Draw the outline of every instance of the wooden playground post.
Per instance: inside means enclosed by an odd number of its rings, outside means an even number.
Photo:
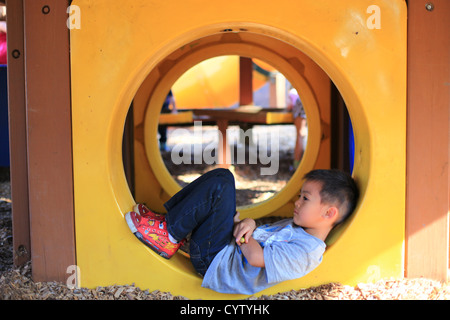
[[[9,76],[11,123],[18,124],[11,127],[11,138],[14,145],[11,155],[11,178],[13,199],[14,245],[23,245],[31,256],[33,281],[65,281],[68,277],[66,271],[69,266],[76,264],[75,251],[73,194],[71,124],[69,33],[66,23],[69,1],[51,0],[7,1],[8,22],[9,42],[9,60],[13,59],[8,71]],[[14,254],[16,262],[23,262],[19,247],[14,247]]]
[[[8,43],[8,92],[9,114],[10,138],[10,173],[13,220],[13,248],[14,264],[17,266],[21,265],[30,260],[30,238],[28,188],[27,145],[27,133],[25,91],[25,77],[24,30],[23,5],[23,1],[8,1],[7,5]]]
[[[249,105],[253,104],[253,83],[252,85],[253,77],[253,63],[251,58],[244,57],[240,57],[239,62],[239,105]]]
[[[422,277],[446,281],[449,259],[449,207],[450,185],[449,164],[450,138],[449,134],[450,88],[450,40],[448,32],[450,28],[450,1],[446,0],[425,1],[421,0],[409,0],[408,5],[408,58],[407,159],[406,212],[406,277]]]

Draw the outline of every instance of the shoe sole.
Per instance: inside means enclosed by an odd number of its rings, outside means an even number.
[[[132,232],[133,233],[139,232],[138,231],[133,222],[131,218],[131,213],[129,212],[125,215],[125,219],[126,221],[128,226]]]

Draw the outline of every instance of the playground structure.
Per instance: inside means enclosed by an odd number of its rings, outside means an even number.
[[[167,262],[136,242],[123,221],[123,215],[139,198],[157,208],[177,189],[157,155],[156,128],[160,107],[167,92],[179,76],[193,65],[210,57],[231,54],[260,59],[270,63],[283,73],[302,95],[310,126],[308,146],[303,161],[286,188],[269,201],[242,211],[243,216],[257,217],[279,213],[288,214],[302,174],[312,168],[330,166],[330,140],[326,130],[330,122],[330,98],[323,79],[336,85],[349,111],[355,134],[355,162],[353,174],[360,185],[362,196],[355,215],[344,228],[334,233],[322,265],[304,278],[283,283],[259,294],[282,291],[333,281],[351,284],[391,277],[412,276],[419,274],[442,278],[448,266],[448,166],[424,180],[434,191],[439,186],[440,201],[426,201],[440,209],[425,216],[415,213],[413,193],[423,189],[412,182],[425,169],[413,150],[420,138],[410,133],[412,124],[420,122],[420,132],[429,132],[437,124],[418,121],[436,117],[436,113],[428,114],[425,109],[417,115],[416,94],[406,90],[406,79],[414,86],[419,68],[414,62],[418,57],[411,53],[407,72],[407,41],[414,29],[414,40],[420,32],[414,27],[407,28],[407,19],[438,14],[442,25],[446,4],[442,1],[430,11],[412,0],[408,5],[403,1],[354,1],[313,3],[299,0],[295,11],[288,2],[231,2],[218,13],[212,2],[199,8],[177,1],[175,7],[165,3],[154,8],[146,1],[135,1],[140,5],[129,6],[117,1],[98,1],[90,5],[85,1],[73,1],[82,14],[82,28],[70,30],[70,77],[68,62],[63,58],[42,64],[47,70],[31,68],[33,59],[42,58],[48,50],[36,42],[26,41],[27,63],[23,71],[27,76],[27,84],[10,78],[10,106],[22,105],[28,117],[27,143],[18,142],[22,137],[15,131],[10,140],[25,147],[12,149],[11,164],[16,257],[17,263],[28,258],[31,250],[34,279],[66,279],[69,264],[80,267],[80,286],[134,283],[144,288],[157,289],[196,298],[230,298],[199,287],[202,279],[195,275],[186,258],[180,255]],[[36,30],[49,30],[66,41],[56,44],[45,36],[42,42],[53,44],[49,49],[68,58],[69,42],[66,30],[51,27],[66,22],[66,8],[54,1],[23,1],[23,9],[15,2],[8,5],[8,13],[27,20],[24,30],[13,31],[10,50],[18,45],[15,40],[33,35]],[[135,134],[135,167],[152,189],[152,198],[137,193],[144,188],[136,179],[136,196],[132,196],[125,178],[122,160],[123,127],[131,101],[133,103]],[[448,162],[448,134],[429,146],[422,142],[421,147],[435,152],[426,167]],[[448,93],[439,86],[444,106],[439,108],[438,127],[448,132]],[[366,11],[371,4],[379,7],[383,20],[381,29],[369,29],[366,22],[372,15]],[[52,82],[41,91],[31,85],[52,77],[59,64],[68,67],[55,73],[66,82]],[[425,253],[439,269],[419,263],[417,256],[424,260],[424,243],[432,243],[436,251]],[[200,13],[189,17],[180,14],[175,21],[164,21],[160,17],[173,17],[173,11]],[[24,118],[17,107],[10,107],[12,124]],[[441,33],[430,40],[432,47],[448,46],[448,41],[438,42]],[[53,145],[42,148],[50,126]],[[16,91],[29,85],[25,102]],[[19,59],[9,65],[9,74],[20,67]],[[26,195],[19,195],[20,184],[28,186]],[[25,150],[27,161],[16,162]],[[126,47],[125,51],[117,53],[118,43]],[[35,15],[47,17],[43,24]],[[26,207],[17,200],[24,196]],[[114,22],[125,19],[125,26]],[[444,76],[433,68],[436,77]],[[434,25],[432,30],[445,30]],[[20,167],[26,169],[21,178]],[[46,112],[36,114],[35,108]]]
[[[174,84],[172,88],[178,108],[187,109],[213,108],[236,107],[239,103],[239,82],[241,61],[241,57],[237,56],[218,56],[201,62],[185,72]],[[270,106],[275,107],[279,105],[284,105],[282,97],[277,100],[277,89],[283,85],[284,77],[280,77],[278,72],[271,66],[261,61],[253,60],[252,63],[251,85],[254,93],[263,87],[269,87],[270,98],[266,103],[270,102]]]

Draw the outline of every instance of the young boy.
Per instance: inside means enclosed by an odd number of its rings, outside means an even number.
[[[320,264],[326,246],[324,241],[333,227],[344,220],[355,208],[358,196],[358,191],[355,183],[349,175],[336,170],[315,170],[305,175],[305,181],[298,199],[295,203],[293,218],[281,220],[273,224],[256,227],[255,220],[248,218],[241,220],[236,210],[234,177],[227,169],[215,169],[203,175],[185,187],[176,194],[164,205],[168,212],[165,216],[153,212],[142,205],[137,205],[134,211],[125,214],[126,222],[133,233],[145,244],[165,258],[170,258],[179,248],[187,235],[191,232],[190,249],[190,258],[194,267],[203,277],[202,287],[225,293],[253,294],[282,281],[298,278],[307,274]]]

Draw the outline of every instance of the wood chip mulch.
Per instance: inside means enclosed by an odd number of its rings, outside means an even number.
[[[134,285],[115,285],[104,287],[98,287],[94,289],[79,288],[71,289],[64,284],[55,282],[33,282],[30,277],[30,265],[28,264],[21,268],[7,271],[0,275],[0,300],[188,300],[181,296],[175,296],[168,292],[142,290]],[[248,298],[250,300],[450,300],[450,286],[437,281],[425,279],[403,279],[401,280],[382,280],[372,284],[359,284],[353,287],[336,283],[332,283],[310,288],[280,293],[274,295]]]

